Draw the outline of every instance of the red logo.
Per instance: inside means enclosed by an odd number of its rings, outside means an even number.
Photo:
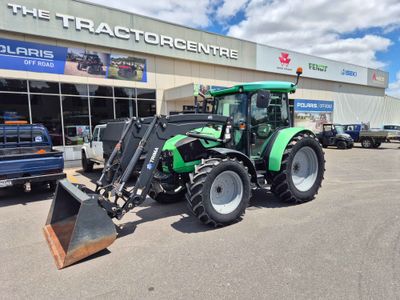
[[[290,63],[291,59],[289,57],[289,53],[286,53],[282,52],[280,58],[279,56],[279,60],[281,64],[281,65],[287,67]]]

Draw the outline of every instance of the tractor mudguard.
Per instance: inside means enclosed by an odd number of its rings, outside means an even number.
[[[296,135],[302,132],[307,132],[311,134],[315,134],[313,132],[304,128],[298,127],[292,127],[290,128],[285,128],[278,131],[271,137],[266,147],[264,154],[265,160],[267,163],[267,169],[270,171],[279,171],[281,167],[282,158],[285,150],[291,139]]]
[[[231,149],[227,148],[212,148],[207,150],[207,152],[213,154],[221,155],[224,157],[236,158],[241,161],[242,161],[244,165],[248,168],[248,171],[251,176],[251,180],[252,182],[257,183],[257,174],[255,166],[254,166],[249,157],[244,154],[243,153],[236,150]]]

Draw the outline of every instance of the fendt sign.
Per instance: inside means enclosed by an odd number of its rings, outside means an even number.
[[[106,36],[123,40],[133,40],[138,43],[145,42],[146,44],[159,46],[184,51],[201,54],[210,55],[223,58],[237,60],[238,58],[238,50],[223,47],[215,45],[202,43],[155,33],[136,29],[118,25],[112,26],[105,22],[100,22],[96,24],[93,20],[74,16],[56,12],[53,18],[58,21],[60,25],[65,29],[75,29],[77,32],[86,31],[91,34]],[[22,5],[12,3],[8,3],[7,6],[15,16],[31,17],[38,20],[47,21],[52,21],[52,15],[50,11],[36,8],[28,8]]]

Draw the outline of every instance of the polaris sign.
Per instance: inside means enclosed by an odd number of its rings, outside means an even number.
[[[144,31],[134,28],[119,25],[113,26],[105,22],[96,22],[92,20],[56,12],[54,17],[64,29],[74,28],[78,32],[84,31],[92,35],[105,36],[125,40],[133,40],[137,43],[143,42],[147,44],[163,47],[167,47],[172,49],[200,54],[210,55],[223,58],[237,60],[238,58],[238,50],[223,47],[215,45],[197,42],[180,38],[173,37],[152,32]],[[26,6],[10,3],[8,3],[8,7],[12,12],[13,15],[19,15],[25,17],[31,17],[39,21],[44,21],[48,22],[52,20],[50,11],[36,8],[27,8]]]
[[[63,74],[64,72],[65,58],[67,54],[67,48],[41,44],[4,39],[0,39],[0,69],[7,69],[37,72],[41,72],[57,74]]]
[[[333,112],[334,108],[334,102],[332,101],[318,100],[295,99],[294,108],[295,112]]]

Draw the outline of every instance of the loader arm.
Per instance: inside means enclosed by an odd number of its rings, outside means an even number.
[[[224,138],[226,132],[230,133],[231,129],[231,125],[230,118],[225,116],[205,114],[190,115],[156,116],[153,118],[147,118],[143,120],[136,120],[128,134],[124,131],[126,139],[134,139],[134,142],[128,143],[121,152],[120,162],[126,161],[127,156],[130,161],[124,169],[122,175],[107,186],[99,187],[100,194],[99,203],[107,212],[110,217],[120,219],[130,210],[136,206],[140,205],[145,200],[150,188],[156,170],[159,163],[162,150],[165,143],[168,139],[176,135],[181,134],[191,135],[190,131],[197,128],[212,125],[217,125],[222,126],[220,141],[224,144],[230,141]],[[127,188],[126,184],[132,172],[138,164],[140,157],[146,153],[145,159],[135,185],[131,188]],[[110,200],[109,194],[115,199]],[[111,165],[108,161],[106,165]],[[202,137],[197,134],[197,137]]]

